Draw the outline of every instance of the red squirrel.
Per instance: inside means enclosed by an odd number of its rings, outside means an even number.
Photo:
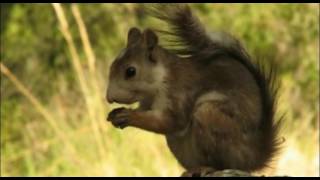
[[[160,5],[155,9],[149,9],[149,14],[169,24],[170,31],[158,31],[173,37],[171,47],[160,46],[156,32],[148,28],[142,31],[135,27],[131,28],[128,33],[127,44],[112,64],[109,76],[109,83],[106,98],[109,103],[129,104],[139,102],[140,106],[136,109],[118,108],[110,112],[107,118],[116,128],[134,127],[164,135],[169,148],[179,163],[186,169],[185,176],[207,172],[228,169],[236,169],[250,172],[262,169],[268,165],[280,148],[278,138],[280,123],[280,119],[275,119],[278,86],[276,82],[276,74],[273,70],[266,72],[260,64],[253,61],[242,45],[230,35],[225,33],[216,33],[211,36],[206,32],[205,28],[187,5],[181,4],[177,5]]]

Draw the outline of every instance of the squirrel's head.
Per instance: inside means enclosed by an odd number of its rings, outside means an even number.
[[[163,59],[164,51],[158,44],[158,37],[151,29],[147,29],[142,32],[136,28],[131,28],[128,33],[127,42],[127,46],[120,53],[112,64],[111,67],[109,77],[109,83],[107,91],[107,101],[110,103],[115,102],[125,104],[130,104],[138,101],[140,102],[148,96],[154,95],[159,87],[159,82],[162,81],[164,74],[165,74],[163,64],[160,60]]]

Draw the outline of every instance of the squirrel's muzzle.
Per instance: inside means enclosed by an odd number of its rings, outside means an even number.
[[[107,89],[106,96],[106,101],[111,104],[112,103],[114,102],[115,95],[114,90],[115,92],[115,89],[110,83]]]
[[[111,97],[109,93],[107,93],[106,98],[107,102],[110,103],[110,104],[114,102],[113,98]]]
[[[117,84],[113,82],[111,83],[110,83],[107,90],[106,97],[107,102],[111,104],[112,103],[129,104],[134,103],[136,100],[135,94],[130,91],[131,90],[124,89],[124,88],[117,85]]]

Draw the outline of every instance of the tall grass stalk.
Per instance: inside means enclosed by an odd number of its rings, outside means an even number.
[[[96,115],[96,119],[99,124],[99,128],[100,126],[103,131],[102,127],[104,127],[101,120],[103,118],[99,112],[103,112],[102,108],[103,106],[102,102],[101,100],[103,96],[99,87],[98,74],[98,73],[94,71],[96,70],[95,65],[96,58],[91,45],[87,31],[86,27],[84,22],[80,11],[77,4],[72,4],[71,6],[71,10],[73,15],[75,19],[80,33],[80,37],[82,41],[83,46],[87,61],[88,61],[89,71],[90,71],[89,78],[90,87],[92,87],[92,93],[93,102],[90,107],[95,110]]]
[[[71,34],[69,30],[69,26],[61,4],[57,3],[52,3],[53,7],[55,11],[60,24],[60,29],[63,35],[67,42],[71,56],[72,65],[73,65],[75,72],[76,70],[77,77],[79,81],[80,87],[82,91],[84,100],[85,100],[87,108],[91,122],[91,124],[95,138],[98,147],[99,155],[101,157],[97,158],[101,160],[106,157],[105,150],[102,140],[101,132],[100,132],[95,113],[93,106],[94,102],[91,101],[95,100],[90,97],[96,93],[89,90],[88,85],[91,85],[86,80],[84,76],[85,74],[82,66],[81,65],[79,55],[78,53]],[[92,58],[91,61],[93,60]]]

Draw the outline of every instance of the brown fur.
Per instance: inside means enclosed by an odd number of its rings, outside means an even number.
[[[116,59],[111,68],[109,89],[107,97],[110,102],[126,103],[140,102],[140,108],[135,110],[129,109],[116,109],[110,113],[108,119],[117,127],[123,127],[132,126],[165,135],[170,149],[182,166],[189,170],[201,167],[209,167],[217,170],[230,168],[251,171],[257,170],[265,167],[277,151],[279,146],[277,136],[279,124],[274,119],[276,96],[275,77],[272,71],[269,77],[261,67],[251,62],[250,57],[238,42],[230,36],[227,36],[229,44],[224,44],[211,40],[200,23],[187,6],[164,6],[162,11],[152,11],[155,16],[168,22],[175,29],[169,33],[175,36],[180,44],[180,49],[167,49],[158,45],[158,38],[152,30],[148,29],[141,33],[137,28],[132,28],[128,34],[128,45],[124,55]],[[123,79],[125,70],[128,65],[136,67],[138,72],[136,76],[128,80]],[[217,97],[220,93],[224,98],[214,97],[200,104],[196,103],[203,95],[214,91]],[[160,75],[154,72],[161,72]]]

